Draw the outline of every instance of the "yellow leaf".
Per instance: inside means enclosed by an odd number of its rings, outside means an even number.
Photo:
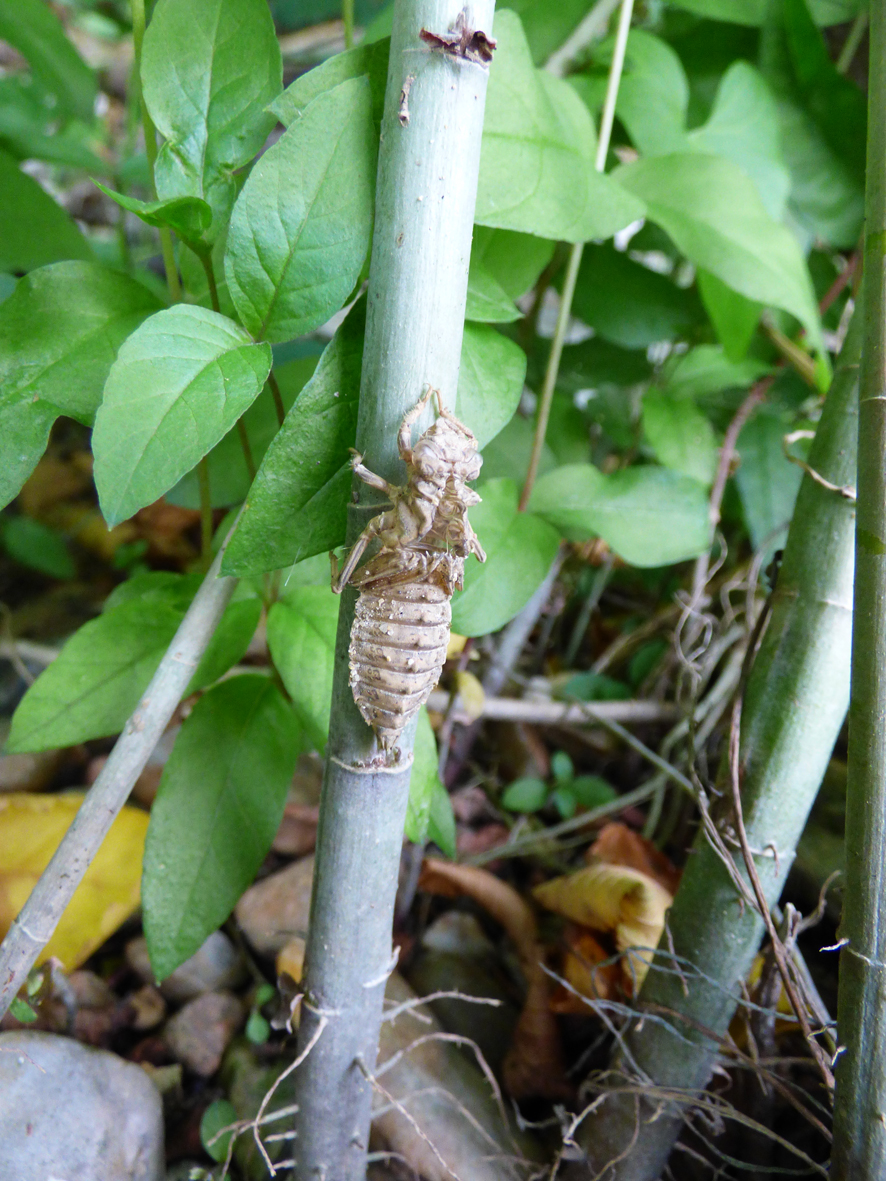
[[[663,931],[665,914],[672,902],[672,895],[652,878],[639,871],[616,865],[597,863],[572,874],[551,880],[534,888],[533,895],[545,908],[592,929],[613,933],[619,952],[630,948],[655,949]],[[623,967],[636,992],[644,978],[652,958],[652,950],[631,951]]]
[[[449,660],[461,654],[467,642],[467,637],[451,631],[447,647],[446,659]]]
[[[38,965],[52,956],[58,957],[69,972],[84,962],[139,906],[143,848],[149,818],[146,812],[126,805],[120,813],[67,908],[53,936],[37,960]],[[17,793],[0,796],[0,937],[5,935],[61,841],[85,796],[82,792],[45,796]]]
[[[476,720],[482,716],[485,702],[485,694],[482,686],[477,677],[466,671],[460,670],[455,673],[455,681],[459,696],[464,710],[472,720]]]

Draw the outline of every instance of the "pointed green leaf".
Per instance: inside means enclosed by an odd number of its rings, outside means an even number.
[[[291,709],[272,680],[261,675],[241,675],[219,684],[202,697],[184,723],[165,768],[151,814],[145,848],[142,891],[145,931],[154,975],[161,980],[199,949],[206,938],[224,922],[257,872],[268,851],[282,819],[286,795],[300,747],[299,729]]]
[[[325,747],[329,725],[336,633],[340,600],[328,587],[300,586],[287,593],[285,599],[274,604],[269,613],[267,627],[268,645],[273,661],[292,699],[294,710],[315,748],[322,753]]]
[[[515,343],[492,328],[483,325],[465,324],[455,410],[457,417],[474,433],[480,450],[499,433],[516,412],[522,394],[526,370],[526,355]]]
[[[674,396],[656,389],[648,389],[644,396],[642,406],[642,422],[645,435],[657,458],[663,466],[691,477],[708,486],[712,483],[717,465],[719,450],[710,422],[691,400]]]
[[[512,301],[530,290],[553,257],[555,243],[533,235],[475,225],[471,253],[471,267],[481,267],[493,277]]]
[[[677,53],[667,42],[641,29],[633,29],[628,36],[624,72],[618,91],[616,114],[626,127],[634,144],[642,155],[657,155],[682,149],[684,139],[686,115],[689,97],[689,86],[685,71]],[[595,59],[608,66],[611,62],[614,39],[608,39],[595,54]]]
[[[812,285],[799,245],[789,230],[771,219],[759,198],[756,187],[738,166],[723,158],[691,153],[676,153],[642,160],[617,170],[620,182],[647,202],[649,216],[665,229],[679,249],[698,266],[704,267],[747,298],[788,311],[804,324],[815,347],[823,348],[820,321]]]
[[[93,256],[89,244],[65,212],[34,179],[22,172],[14,159],[5,152],[0,151],[0,226],[4,227],[0,239],[0,271],[28,271],[63,259],[89,259]]]
[[[466,319],[470,321],[487,322],[511,322],[520,318],[522,314],[496,278],[480,264],[475,263],[472,258],[467,291]]]
[[[558,549],[559,536],[551,526],[530,512],[517,513],[518,490],[512,479],[486,481],[480,488],[482,503],[470,509],[471,523],[487,554],[487,563],[481,564],[472,558],[465,565],[465,589],[454,596],[452,603],[452,630],[462,635],[479,636],[499,629],[523,608],[546,576]]]
[[[530,503],[532,510],[559,529],[571,540],[587,540],[596,535],[601,536],[618,555],[631,564],[643,568],[667,565],[699,555],[709,544],[707,489],[699,481],[659,467],[635,466],[606,475],[590,464],[563,466],[540,478],[536,484]]]
[[[282,89],[282,62],[272,19],[266,0],[202,0],[196,5],[182,5],[179,0],[158,0],[144,39],[141,71],[144,99],[155,124],[166,141],[158,156],[155,174],[158,196],[163,200],[189,196],[202,198],[212,207],[214,219],[210,237],[214,238],[227,220],[237,190],[234,171],[248,163],[262,147],[276,120],[266,109]]]
[[[426,708],[422,707],[418,715],[415,735],[414,758],[409,787],[409,795],[405,825],[406,838],[415,843],[423,843],[428,836],[432,807],[435,795],[441,790],[445,791],[438,775],[438,753],[436,739],[428,717]]]
[[[699,267],[696,278],[700,296],[719,340],[729,361],[738,363],[746,356],[749,345],[760,319],[763,308],[758,302],[749,300],[731,289],[716,276]]]
[[[99,182],[95,182],[98,188],[123,208],[135,214],[146,224],[156,227],[169,227],[190,245],[199,245],[201,237],[210,227],[212,219],[212,210],[206,201],[196,197],[182,197],[169,200],[148,202],[116,192]]]
[[[753,548],[758,551],[767,542],[774,550],[784,540],[784,534],[773,536],[778,530],[785,529],[790,522],[802,475],[800,467],[790,462],[784,454],[783,441],[787,428],[780,419],[771,414],[757,412],[743,428],[738,440],[740,463],[735,478]]]
[[[359,77],[319,95],[257,163],[235,204],[226,246],[225,269],[229,289],[241,320],[255,337],[283,342],[310,331],[342,307],[361,273],[370,243],[378,139],[371,118],[371,95],[368,80]]]
[[[103,386],[119,345],[148,316],[162,305],[144,286],[125,275],[92,262],[61,262],[33,271],[18,282],[12,295],[0,306],[0,507],[12,499],[35,467],[46,446],[50,427],[60,413],[90,424],[101,399]]]
[[[516,14],[501,9],[494,24],[498,46],[488,85],[475,221],[483,225],[533,233],[546,238],[575,242],[607,237],[645,214],[642,202],[594,169],[595,133],[588,109],[566,82],[534,67],[523,29]]]
[[[117,523],[158,498],[185,474],[222,438],[260,393],[271,366],[270,346],[252,342],[245,331],[221,315],[200,307],[179,305],[152,316],[124,343],[109,374],[93,437],[96,482],[102,509],[108,523]]]
[[[269,107],[285,127],[289,127],[294,121],[302,116],[309,105],[318,95],[333,89],[345,81],[363,76],[368,77],[372,96],[372,116],[375,124],[380,124],[383,112],[391,38],[384,38],[335,55],[296,78]]]

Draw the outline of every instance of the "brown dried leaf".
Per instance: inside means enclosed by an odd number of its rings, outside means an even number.
[[[587,858],[637,870],[654,879],[672,895],[676,893],[682,872],[650,841],[640,835],[623,823],[617,821],[606,824],[600,831],[597,839],[587,852]]]
[[[570,987],[560,984],[555,987],[551,996],[551,1008],[555,1013],[587,1016],[590,1008],[581,998],[609,999],[619,994],[622,974],[619,964],[612,961],[612,954],[604,948],[588,929],[570,925],[565,934],[568,951],[564,955],[561,974]]]

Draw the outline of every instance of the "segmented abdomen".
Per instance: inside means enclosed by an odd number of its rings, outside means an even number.
[[[349,647],[350,682],[355,700],[365,721],[374,728],[383,749],[387,751],[394,747],[403,729],[426,700],[439,679],[445,659],[450,632],[451,610],[448,593],[434,582],[409,582],[379,579],[360,591]]]

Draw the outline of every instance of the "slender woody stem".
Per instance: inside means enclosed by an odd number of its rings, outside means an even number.
[[[575,243],[571,249],[561,295],[556,325],[539,400],[533,445],[525,481],[519,504],[520,512],[527,507],[536,478],[544,444],[547,426],[571,312],[572,303],[583,252],[583,243]],[[603,172],[609,147],[619,86],[623,68],[634,0],[622,0],[616,37],[600,125],[595,164],[596,172]]]
[[[157,154],[156,129],[147,108],[142,91],[140,70],[142,57],[142,47],[145,30],[145,0],[132,0],[133,41],[134,47],[134,76],[138,89],[145,143],[145,148],[150,170],[152,195],[156,200],[156,189],[154,179],[154,171]],[[164,226],[158,229],[161,245],[161,249],[170,297],[174,303],[181,299],[181,287],[175,261],[170,229]]]
[[[832,1174],[836,1181],[882,1177],[886,1171],[886,923],[886,723],[886,470],[882,461],[886,447],[886,0],[871,0],[867,167],[863,282],[865,327],[859,407],[855,598],[845,851],[846,877],[841,934],[845,944],[840,959],[838,1030],[844,1051],[838,1060]]]
[[[53,857],[0,946],[0,1018],[4,1014],[54,931],[63,913],[175,711],[225,609],[236,586],[237,578],[219,577],[224,545],[210,568],[161,663]]]

